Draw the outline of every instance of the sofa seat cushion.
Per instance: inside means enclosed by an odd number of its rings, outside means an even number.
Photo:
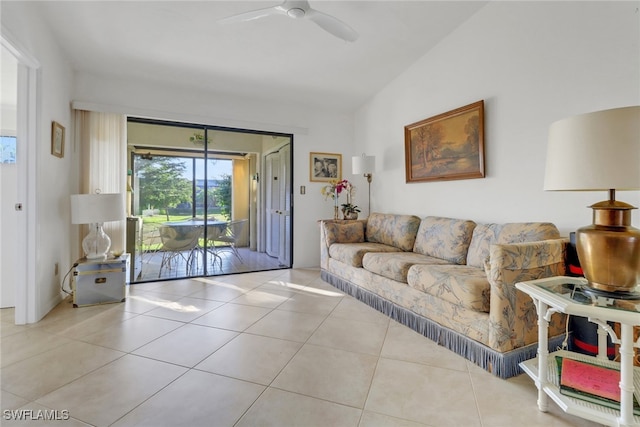
[[[407,274],[411,266],[415,264],[447,264],[447,261],[432,257],[411,252],[387,253],[372,252],[364,255],[362,262],[363,267],[368,271],[399,282],[407,283]]]
[[[411,251],[414,246],[417,231],[420,224],[420,218],[413,215],[401,215],[391,214],[373,213],[367,218],[366,231],[366,241],[371,242],[380,243],[398,248],[404,251]]]
[[[362,243],[334,243],[329,248],[329,253],[330,257],[348,265],[355,267],[363,267],[362,261],[365,254],[372,252],[402,252],[398,248],[380,243],[364,242]]]
[[[488,313],[490,309],[490,285],[483,269],[461,265],[427,265],[417,264],[410,267],[407,277],[407,284],[415,289],[468,309]]]
[[[413,251],[417,253],[442,259],[455,264],[466,264],[467,252],[472,237],[472,234],[476,224],[472,221],[448,218],[436,217],[431,216],[423,219],[418,230]]]

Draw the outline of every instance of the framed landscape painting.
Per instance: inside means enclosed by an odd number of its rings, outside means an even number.
[[[310,182],[328,182],[331,180],[342,180],[342,154],[326,153],[310,152]]]
[[[404,127],[405,139],[405,166],[407,183],[416,182],[451,180],[479,178],[484,177],[484,100],[408,125]]]

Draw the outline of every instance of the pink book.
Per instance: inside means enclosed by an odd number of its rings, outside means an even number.
[[[588,393],[603,398],[620,402],[621,398],[621,394],[619,386],[620,380],[620,372],[617,370],[575,360],[563,358],[562,362],[561,381],[561,386],[568,387],[578,391]]]

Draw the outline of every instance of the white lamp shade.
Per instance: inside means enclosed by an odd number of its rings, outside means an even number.
[[[124,194],[114,193],[106,194],[81,194],[71,195],[71,220],[72,224],[80,224],[103,223],[109,221],[123,220],[126,217],[124,203]]]
[[[584,191],[617,190],[640,190],[640,105],[607,110],[584,114],[554,122],[549,129],[544,190]]]
[[[352,156],[352,174],[356,175],[359,174],[366,174],[375,172],[375,156],[367,156],[364,155],[360,156]]]

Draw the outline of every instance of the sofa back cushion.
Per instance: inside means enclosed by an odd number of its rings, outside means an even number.
[[[489,259],[489,252],[491,244],[495,243],[502,228],[502,225],[496,224],[478,224],[474,229],[471,242],[468,251],[466,265],[484,269],[484,262]]]
[[[405,251],[411,251],[414,246],[417,231],[420,224],[420,218],[413,215],[401,215],[391,214],[373,213],[369,215],[366,226],[366,240],[369,242],[380,243],[392,246]]]
[[[442,259],[455,264],[466,264],[467,253],[474,229],[476,225],[474,221],[430,216],[425,218],[421,221],[414,247],[414,252]]]
[[[530,242],[552,239],[556,239],[560,237],[559,231],[554,224],[546,222],[526,222],[522,223],[488,224],[478,224],[474,230],[467,257],[466,265],[483,268],[485,261],[489,259],[490,247],[493,244],[506,244]]]

